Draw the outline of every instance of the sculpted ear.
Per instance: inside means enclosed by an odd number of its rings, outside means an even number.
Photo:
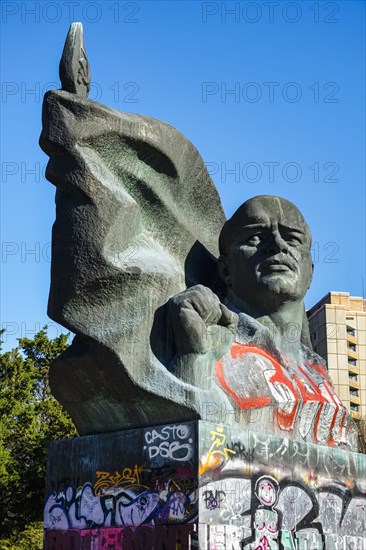
[[[309,279],[308,289],[310,288],[312,281],[314,273],[314,263],[312,260],[311,265],[311,273]]]
[[[227,263],[227,259],[225,256],[221,255],[218,259],[218,273],[220,280],[227,286],[225,287],[230,287],[231,285],[231,277],[229,272]]]

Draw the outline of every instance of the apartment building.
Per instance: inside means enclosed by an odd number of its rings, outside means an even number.
[[[366,418],[366,300],[360,297],[354,297],[346,292],[335,292],[331,291],[307,312],[309,323],[311,339],[314,350],[327,361],[329,374],[334,384],[337,393],[355,420]]]

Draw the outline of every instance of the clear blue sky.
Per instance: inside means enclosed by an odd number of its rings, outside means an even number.
[[[12,347],[20,336],[29,336],[49,321],[46,313],[49,283],[51,227],[54,219],[54,187],[44,179],[43,172],[48,159],[38,146],[41,123],[42,95],[45,89],[59,87],[58,65],[70,21],[83,22],[87,54],[91,66],[93,86],[90,97],[116,109],[149,115],[168,122],[184,133],[199,150],[219,191],[226,214],[230,216],[243,201],[256,194],[278,194],[294,202],[303,212],[312,230],[314,243],[315,278],[305,301],[308,308],[330,290],[348,291],[354,295],[362,296],[365,261],[365,79],[365,3],[360,1],[312,2],[154,2],[107,1],[101,2],[19,2],[2,0],[2,178],[1,182],[2,218],[1,235],[2,247],[1,320],[8,333],[5,349]],[[50,321],[50,337],[61,330]]]

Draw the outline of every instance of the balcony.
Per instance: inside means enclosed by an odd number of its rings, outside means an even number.
[[[348,364],[348,371],[352,373],[357,375],[359,374],[359,370],[358,367],[349,363]]]
[[[354,351],[348,347],[347,348],[347,353],[348,357],[352,358],[353,359],[358,359],[358,355],[356,351]]]
[[[361,413],[359,412],[351,411],[351,417],[356,420],[361,420]]]
[[[347,334],[347,341],[348,343],[356,345],[357,344],[357,340],[356,337],[348,333]]]
[[[352,395],[350,393],[350,403],[357,404],[355,405],[360,405],[361,403],[360,398]]]
[[[354,389],[358,389],[358,390],[360,389],[360,385],[359,382],[351,379],[349,379],[349,384],[350,388]]]

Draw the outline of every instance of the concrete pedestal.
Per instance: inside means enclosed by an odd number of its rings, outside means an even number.
[[[247,429],[227,427],[206,422],[193,421],[83,437],[51,443],[49,448],[44,515],[46,550],[185,550],[197,547],[201,550],[283,549],[316,550],[366,550],[366,455],[251,432]]]

